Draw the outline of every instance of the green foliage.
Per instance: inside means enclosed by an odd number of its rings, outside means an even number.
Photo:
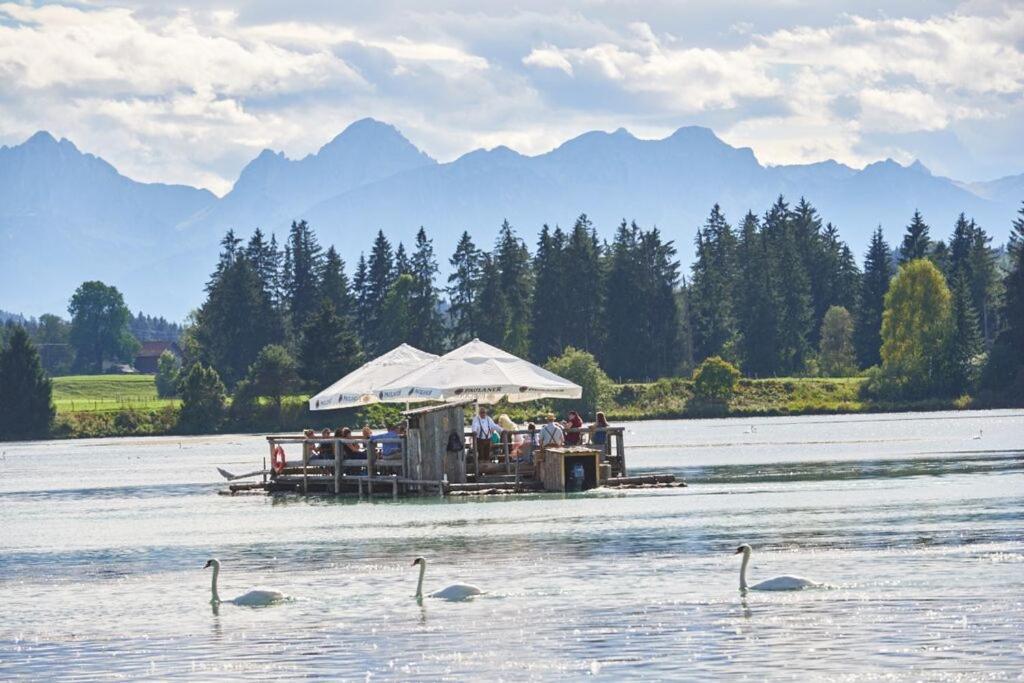
[[[52,384],[43,371],[39,355],[23,327],[16,326],[10,334],[5,344],[0,350],[0,440],[10,440],[47,436],[56,411],[52,401]]]
[[[628,224],[624,221],[619,227],[608,257],[607,274],[604,284],[606,311],[603,321],[608,331],[601,360],[610,374],[618,378],[649,379],[669,374],[677,369],[681,358],[679,340],[681,326],[676,291],[679,280],[679,265],[675,258],[676,250],[672,242],[664,242],[658,229],[642,230],[634,223]]]
[[[899,251],[899,260],[900,264],[913,260],[927,257],[930,253],[932,245],[929,236],[929,227],[924,221],[919,211],[915,210],[910,223],[907,227]]]
[[[693,264],[690,288],[690,322],[693,335],[694,353],[699,359],[722,354],[736,335],[736,322],[734,316],[734,292],[737,264],[737,240],[718,204],[714,204],[706,223],[698,232],[695,240],[697,257]]]
[[[544,367],[548,370],[577,384],[582,387],[581,399],[564,402],[570,409],[575,409],[583,415],[592,415],[603,408],[611,396],[612,382],[601,368],[593,354],[570,346],[565,349],[561,355],[549,359]]]
[[[444,326],[440,311],[440,298],[435,282],[438,267],[431,240],[427,238],[425,230],[421,227],[416,236],[416,246],[410,261],[410,274],[412,278],[412,288],[408,296],[411,310],[415,312],[416,324],[412,325],[405,341],[418,348],[434,353],[442,352],[444,333]]]
[[[98,281],[89,281],[82,284],[72,296],[68,310],[72,318],[69,338],[76,351],[76,367],[85,372],[100,372],[105,360],[130,361],[139,347],[138,342],[130,335],[129,324],[132,316],[117,288]]]
[[[157,394],[160,398],[170,398],[176,396],[178,392],[178,385],[180,378],[181,365],[177,357],[169,351],[165,350],[158,359],[157,366],[157,371],[155,377],[155,383]]]
[[[476,302],[480,287],[482,254],[475,245],[468,232],[463,231],[453,255],[449,260],[452,270],[448,278],[448,292],[451,340],[455,344],[463,344],[480,335],[476,323]]]
[[[953,330],[951,295],[942,273],[927,259],[917,259],[901,266],[886,295],[882,326],[882,373],[880,379],[890,387],[885,391],[889,395],[910,398],[918,398],[943,390],[946,378],[943,373],[950,334]]]
[[[413,330],[419,322],[420,311],[414,310],[411,299],[415,286],[415,281],[412,275],[405,273],[396,278],[391,285],[381,307],[380,316],[381,325],[377,342],[381,349],[388,350],[394,348],[410,338]]]
[[[211,366],[231,385],[241,379],[264,346],[281,342],[284,336],[282,319],[252,262],[225,238],[229,245],[222,254],[217,269],[207,287],[208,297],[197,313],[192,327],[186,331],[183,341],[187,356]]]
[[[283,398],[297,388],[298,377],[295,361],[284,346],[276,345],[269,345],[261,349],[256,359],[249,369],[246,378],[246,390],[251,392],[253,396],[269,398],[280,414]]]
[[[693,388],[695,397],[703,401],[713,403],[728,403],[733,396],[736,382],[740,377],[740,371],[730,363],[717,356],[712,356],[704,360],[695,371],[693,377],[694,384]]]
[[[853,335],[853,320],[848,310],[840,306],[834,306],[829,308],[825,315],[821,326],[819,355],[818,360],[820,372],[826,376],[837,377],[853,375],[857,372],[856,362],[852,339]]]
[[[879,226],[873,234],[868,252],[866,256],[855,323],[854,341],[860,366],[867,367],[878,365],[881,361],[881,332],[885,298],[893,275],[892,254]]]
[[[185,433],[214,433],[220,426],[225,416],[226,404],[226,389],[216,370],[201,363],[194,363],[182,379],[179,391],[182,401],[176,428]]]
[[[313,315],[319,305],[321,297],[321,284],[320,279],[324,265],[324,256],[315,234],[305,220],[292,223],[285,248],[287,256],[286,262],[288,266],[282,276],[287,309],[294,324],[299,325]]]
[[[330,301],[325,298],[316,314],[303,329],[299,347],[299,373],[302,379],[314,386],[317,391],[324,388],[361,365],[364,359],[354,327],[350,319],[339,315]]]

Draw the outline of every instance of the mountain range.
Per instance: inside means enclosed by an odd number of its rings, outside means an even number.
[[[879,223],[895,244],[915,208],[922,211],[935,239],[948,236],[958,212],[967,212],[1001,244],[1024,195],[1024,174],[976,184],[935,175],[917,161],[907,167],[887,159],[858,170],[831,160],[809,165],[763,166],[749,148],[730,147],[706,127],[683,127],[662,140],[639,139],[625,130],[587,132],[542,155],[526,156],[505,147],[474,151],[442,164],[415,147],[395,127],[368,118],[353,123],[316,153],[297,160],[267,149],[246,165],[230,192],[219,198],[203,188],[133,181],[99,157],[80,151],[72,142],[40,131],[20,145],[0,148],[0,307],[28,315],[65,311],[70,294],[85,279],[99,279],[119,287],[131,308],[180,320],[203,300],[203,286],[217,259],[217,243],[229,227],[246,238],[257,225],[282,239],[292,219],[308,219],[324,244],[334,243],[351,266],[380,228],[394,241],[410,241],[421,224],[429,231],[443,269],[461,231],[469,230],[479,246],[488,247],[506,217],[532,247],[541,224],[569,226],[584,211],[607,239],[623,218],[658,227],[676,242],[684,265],[692,258],[694,234],[717,201],[735,225],[748,209],[761,214],[780,193],[793,203],[804,195],[861,256],[872,231]]]

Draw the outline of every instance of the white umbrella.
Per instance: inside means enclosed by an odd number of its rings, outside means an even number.
[[[545,398],[580,398],[582,391],[581,387],[551,372],[502,350],[476,339],[397,379],[381,389],[381,393],[405,401],[449,401],[473,399],[480,403],[493,404],[504,398],[513,403]]]
[[[309,404],[311,410],[329,410],[369,404],[379,402],[408,402],[406,398],[400,396],[382,395],[380,389],[395,380],[436,360],[439,356],[425,352],[404,343],[394,349],[356,369],[310,399]]]

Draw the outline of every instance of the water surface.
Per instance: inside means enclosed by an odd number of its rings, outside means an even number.
[[[341,679],[505,679],[714,677],[868,679],[1019,679],[1024,659],[1024,411],[629,423],[626,452],[631,472],[671,471],[688,479],[690,489],[471,499],[356,502],[349,499],[217,495],[216,464],[238,472],[258,466],[267,447],[259,436],[122,439],[0,444],[0,678],[78,678],[234,679],[254,676]],[[788,572],[834,585],[830,590],[739,595],[736,544],[753,544],[752,581]],[[292,603],[261,609],[210,606],[207,560],[222,559],[221,594],[227,598],[262,583],[297,597]],[[489,594],[468,603],[414,602],[416,571],[408,565],[417,554],[428,557],[427,590],[460,580],[481,585]]]

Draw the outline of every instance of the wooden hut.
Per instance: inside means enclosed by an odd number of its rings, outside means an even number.
[[[408,478],[417,480],[434,481],[445,479],[450,483],[461,484],[466,482],[465,408],[474,401],[467,400],[420,408],[402,412],[407,421],[406,443],[408,470]],[[463,448],[456,450],[452,447],[457,444]]]

